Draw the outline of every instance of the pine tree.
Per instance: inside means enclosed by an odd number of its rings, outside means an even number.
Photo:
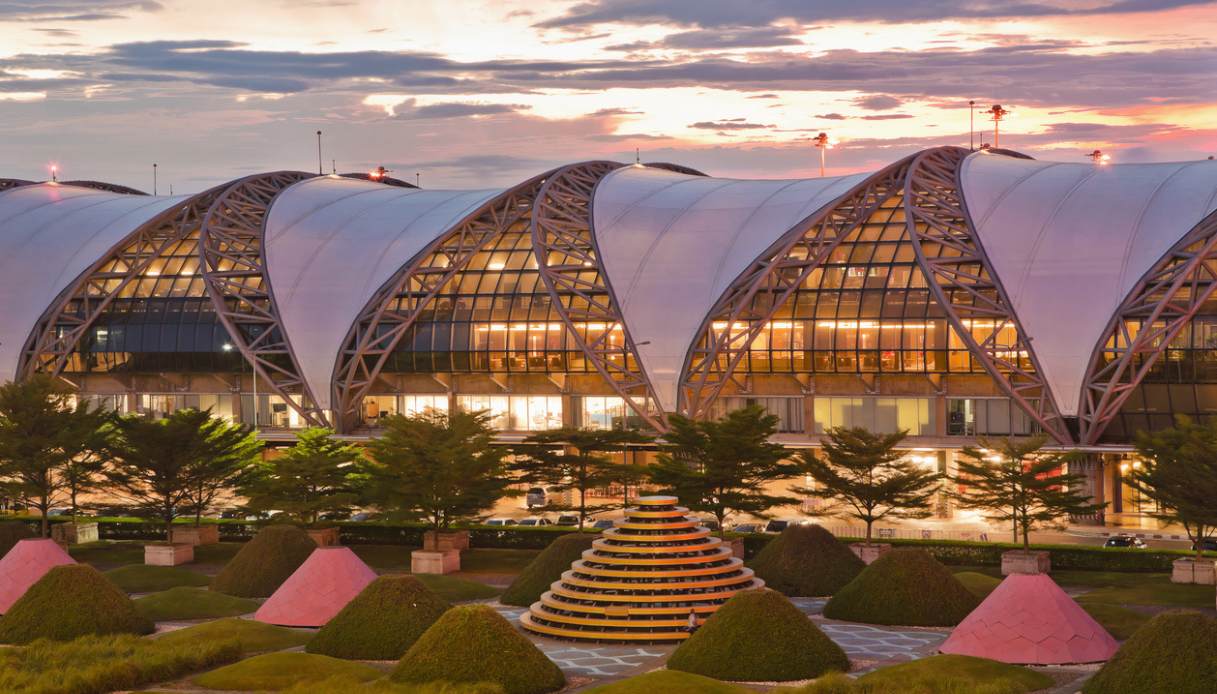
[[[1092,503],[1089,497],[1077,490],[1082,480],[1080,476],[1064,472],[1068,463],[1079,458],[1077,454],[1040,454],[1046,440],[1044,436],[1023,439],[1011,438],[996,442],[982,441],[984,448],[966,447],[962,449],[962,458],[957,461],[957,474],[949,479],[962,490],[952,494],[962,508],[983,510],[991,520],[1011,523],[1014,542],[1018,542],[1021,534],[1024,551],[1029,550],[1029,533],[1038,527],[1054,524],[1067,515],[1087,515],[1100,511],[1105,505]]]
[[[316,523],[323,513],[347,511],[357,501],[362,456],[358,447],[334,439],[332,429],[310,428],[298,432],[296,443],[281,454],[260,464],[241,489],[241,494],[246,497],[250,508],[262,511],[277,509],[311,524]]]
[[[939,487],[942,475],[919,467],[896,449],[908,433],[903,431],[891,434],[876,434],[864,428],[837,428],[828,429],[823,445],[823,459],[811,451],[800,451],[799,458],[803,471],[820,484],[814,488],[797,487],[791,490],[837,503],[826,511],[858,519],[866,525],[866,543],[871,544],[874,523],[888,517],[907,518],[924,518],[929,516],[932,500]]]
[[[1185,417],[1179,417],[1175,427],[1153,432],[1140,432],[1136,439],[1136,450],[1144,460],[1139,468],[1134,468],[1125,479],[1127,483],[1157,503],[1159,510],[1151,515],[1160,520],[1182,525],[1195,547],[1198,559],[1202,558],[1203,550],[1202,541],[1217,530],[1217,494],[1217,423],[1198,424]]]
[[[784,460],[786,452],[782,446],[770,442],[769,438],[776,433],[778,418],[765,412],[762,407],[754,405],[730,412],[718,421],[699,421],[676,415],[670,417],[671,430],[665,434],[658,461],[651,469],[650,480],[679,498],[690,509],[712,514],[719,523],[720,535],[725,532],[725,519],[733,513],[748,513],[763,518],[771,507],[796,503],[796,498],[769,494],[762,490],[768,483],[792,477],[798,473],[798,466]]]

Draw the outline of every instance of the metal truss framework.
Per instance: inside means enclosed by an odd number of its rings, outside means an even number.
[[[747,385],[735,372],[755,339],[789,297],[849,234],[872,215],[887,199],[901,192],[912,157],[908,157],[873,175],[834,201],[818,210],[788,231],[735,279],[708,314],[687,357],[681,381],[680,401],[683,412],[694,419],[709,416],[711,405],[729,382],[743,388]],[[755,300],[760,293],[774,298],[761,305]],[[713,330],[715,323],[727,325],[724,330]],[[734,326],[744,326],[738,332]]]
[[[1116,312],[1092,354],[1082,388],[1079,418],[1079,442],[1085,445],[1094,445],[1108,425],[1172,341],[1187,325],[1217,289],[1217,212],[1213,212],[1199,223],[1154,265],[1129,293]],[[1129,325],[1138,321],[1141,327],[1133,334]]]
[[[352,324],[336,362],[332,382],[336,425],[342,431],[350,431],[357,423],[360,404],[379,376],[385,364],[411,326],[448,282],[462,270],[474,256],[498,236],[529,215],[535,198],[550,171],[506,191],[480,207],[414,257],[377,290]],[[446,261],[439,264],[427,262],[437,253]]]
[[[97,181],[83,180],[67,181],[60,182],[60,185],[79,187],[93,189],[108,192],[129,195],[137,195],[144,196],[148,195],[146,192],[136,189],[118,184]]]
[[[537,197],[532,217],[533,247],[541,278],[551,295],[552,303],[572,338],[604,379],[636,414],[659,432],[667,431],[668,427],[660,402],[641,365],[636,346],[628,331],[606,273],[599,260],[599,254],[592,226],[592,193],[602,177],[624,165],[615,162],[593,161],[564,167],[547,180]],[[589,340],[586,333],[578,329],[576,323],[601,323],[606,328]],[[611,337],[618,324],[624,336],[620,344],[614,344]],[[680,166],[679,173],[698,173]],[[674,171],[677,167],[662,164],[657,166]],[[572,298],[569,302],[562,301],[564,296]]]
[[[1062,444],[1072,443],[1073,438],[1045,382],[1031,346],[979,242],[963,201],[959,176],[960,165],[970,152],[959,147],[939,147],[917,154],[909,170],[905,186],[905,203],[907,228],[919,263],[928,278],[931,292],[943,309],[952,327],[1000,388],[1048,433]],[[972,329],[977,322],[992,323],[993,327],[984,340],[977,342]],[[1004,327],[1015,328],[1015,344],[1000,344],[998,338]]]
[[[18,372],[22,379],[39,372],[60,375],[82,339],[95,322],[127,287],[144,276],[150,264],[199,228],[208,209],[226,186],[220,186],[196,195],[181,206],[167,210],[143,225],[111,249],[63,291],[38,321],[26,342]]]
[[[230,184],[211,204],[201,225],[199,250],[204,283],[221,321],[258,378],[287,403],[311,426],[329,426],[325,412],[315,406],[316,401],[303,378],[276,309],[263,254],[265,221],[272,201],[284,188],[315,176],[307,173],[282,171],[246,177]]]

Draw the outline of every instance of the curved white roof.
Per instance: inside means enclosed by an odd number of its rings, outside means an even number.
[[[304,378],[322,409],[331,408],[331,380],[339,351],[353,321],[374,294],[400,268],[435,239],[502,191],[496,190],[454,191],[393,187],[367,181],[328,176],[309,179],[287,188],[275,198],[266,220],[265,262],[278,312]]]
[[[866,174],[803,180],[768,180],[748,181],[692,176],[655,168],[635,167],[618,168],[603,179],[596,188],[593,203],[593,227],[602,262],[628,329],[638,349],[640,361],[665,411],[676,411],[680,376],[688,352],[706,315],[733,280],[789,229],[866,178]]]
[[[0,381],[15,378],[21,352],[25,341],[37,320],[63,290],[109,250],[142,225],[161,213],[186,200],[189,196],[161,197],[127,195],[51,183],[44,183],[13,188],[0,194]]]
[[[965,160],[961,174],[963,195],[981,243],[1027,334],[1062,415],[1076,416],[1087,364],[1111,317],[1137,282],[1180,238],[1217,207],[1217,161],[1097,166],[1086,163],[1053,163],[977,153]]]

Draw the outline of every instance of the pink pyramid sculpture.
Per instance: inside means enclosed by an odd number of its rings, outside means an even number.
[[[0,614],[7,613],[13,604],[35,583],[52,568],[56,566],[76,563],[61,546],[50,538],[22,539],[0,560]]]
[[[1040,665],[1095,663],[1108,660],[1120,647],[1116,640],[1045,574],[1011,574],[973,611],[953,630],[940,649],[942,653],[975,656],[1013,664]]]
[[[377,577],[376,573],[357,557],[349,548],[341,546],[318,547],[295,572],[289,577],[255,613],[256,620],[275,625],[302,627],[319,627],[325,624]]]

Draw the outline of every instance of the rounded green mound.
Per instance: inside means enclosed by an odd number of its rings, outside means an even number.
[[[590,689],[586,694],[751,694],[751,690],[745,689],[739,686],[695,674],[671,670],[659,670]]]
[[[78,564],[53,567],[21,597],[0,620],[0,643],[23,644],[43,638],[59,641],[71,640],[81,636],[127,633],[146,634],[153,630],[153,623],[140,615],[129,597],[90,565]]]
[[[6,521],[0,523],[0,557],[2,557],[10,551],[20,540],[33,538],[35,535],[31,529],[25,523],[18,521]]]
[[[954,573],[955,578],[971,592],[977,597],[982,600],[988,596],[1001,583],[1001,579],[983,573],[970,571]]]
[[[237,616],[257,611],[258,602],[247,598],[240,598],[202,588],[187,586],[181,586],[140,597],[135,600],[137,611],[143,616],[154,621],[210,619]]]
[[[420,685],[395,683],[383,678],[368,682],[362,682],[350,678],[334,677],[317,682],[301,683],[283,691],[283,694],[333,694],[338,691],[344,694],[505,694],[500,686],[487,683],[470,683],[432,682]]]
[[[208,622],[156,635],[154,640],[173,646],[196,644],[235,642],[244,654],[281,650],[305,644],[312,637],[312,633],[267,624],[248,619],[228,618]]]
[[[398,682],[421,683],[440,680],[456,683],[490,683],[500,685],[506,694],[542,694],[560,689],[565,685],[565,677],[557,666],[495,610],[485,605],[465,605],[451,608],[425,632],[404,655],[390,678]]]
[[[873,624],[909,626],[955,626],[979,604],[980,600],[971,592],[944,566],[922,549],[893,549],[868,566],[851,582],[836,593],[825,606],[823,614],[827,618]]]
[[[291,525],[273,525],[263,529],[244,545],[212,581],[212,588],[219,592],[239,597],[256,598],[269,597],[308,557],[317,546],[304,530]]]
[[[850,665],[846,654],[781,593],[767,589],[742,592],[731,598],[676,650],[668,660],[667,668],[724,680],[741,681],[785,681],[810,679],[831,671],[847,671]]]
[[[808,597],[833,595],[857,576],[867,566],[848,547],[819,525],[792,525],[764,547],[749,564],[767,586],[789,596],[801,596]]]
[[[204,688],[230,691],[277,691],[300,683],[338,677],[363,682],[379,678],[383,674],[378,670],[366,665],[318,655],[294,652],[285,652],[260,655],[195,677],[194,683]]]
[[[162,591],[181,586],[207,586],[211,579],[203,574],[175,567],[132,564],[106,571],[104,575],[127,593],[148,593]]]
[[[590,549],[597,535],[586,533],[572,533],[560,536],[528,564],[500,597],[500,601],[505,604],[526,607],[536,602],[552,583],[560,579],[563,572],[569,570],[573,562],[581,558],[584,551]]]
[[[450,607],[448,603],[424,586],[418,579],[408,575],[381,576],[365,588],[322,628],[306,647],[306,651],[339,658],[367,660],[398,660],[418,639]]]
[[[898,692],[998,692],[1006,694],[1037,691],[1051,687],[1055,683],[1049,675],[1026,668],[976,657],[957,655],[938,655],[878,669],[859,678],[861,691]]]
[[[1205,694],[1212,692],[1217,675],[1217,618],[1197,612],[1172,611],[1159,614],[1135,631],[1114,656],[1083,688],[1084,694],[1128,694],[1144,692],[1168,692],[1172,694]]]

